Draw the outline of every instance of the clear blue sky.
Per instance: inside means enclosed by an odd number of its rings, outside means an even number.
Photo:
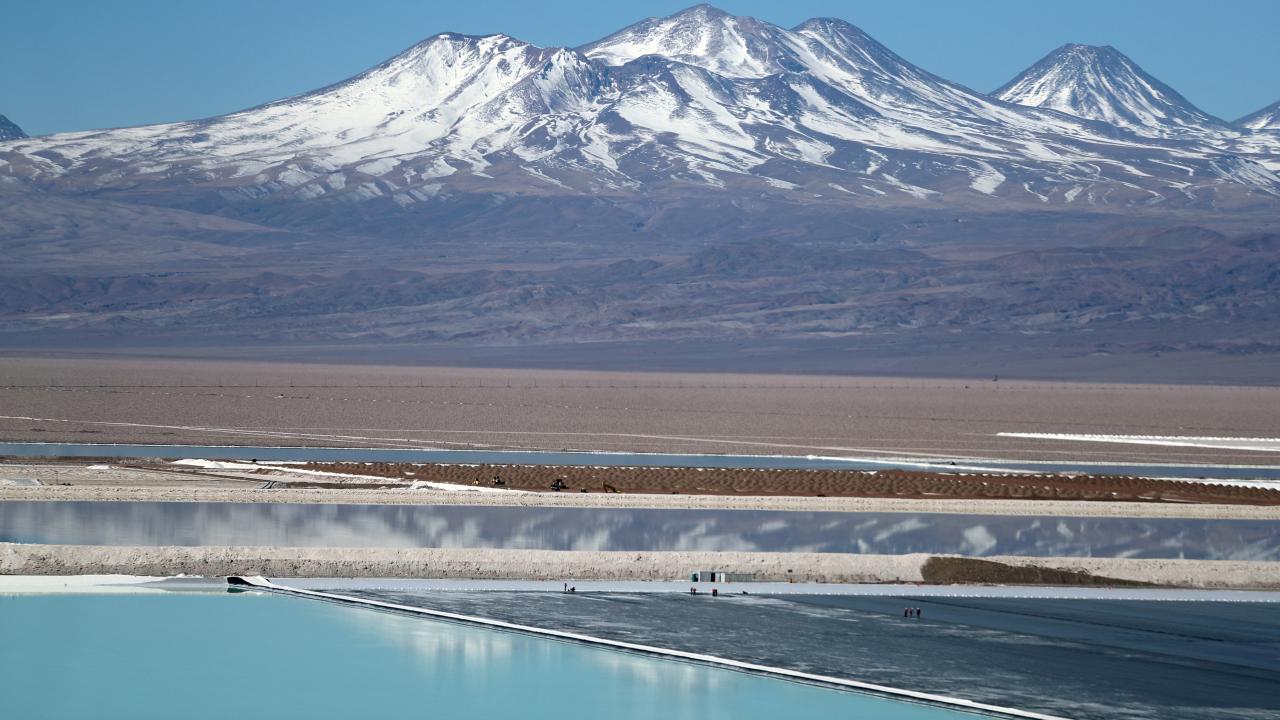
[[[540,45],[578,46],[648,16],[669,14],[692,4],[689,0],[473,0],[467,1],[351,0],[41,0],[9,3],[0,16],[0,111],[32,134],[190,119],[224,113],[327,85],[357,73],[438,32],[506,33]],[[749,15],[788,27],[814,16],[839,17],[859,26],[906,58],[941,76],[986,92],[996,88],[1054,48],[1066,42],[1114,45],[1208,112],[1231,120],[1280,99],[1280,0],[724,0],[716,5],[734,14]]]

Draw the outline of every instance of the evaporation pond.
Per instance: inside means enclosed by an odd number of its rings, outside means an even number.
[[[156,595],[0,595],[0,715],[11,718],[186,718],[270,717],[281,718],[512,718],[709,719],[850,718],[924,720],[970,717],[951,710],[906,703],[713,668],[532,637],[298,599],[252,593],[177,593]]]
[[[670,551],[674,550],[863,553],[943,553],[976,556],[1004,554],[1048,557],[1071,556],[1214,559],[1280,561],[1280,538],[1272,521],[1163,518],[1004,516],[955,514],[815,512],[754,510],[579,508],[531,507],[178,502],[0,501],[0,543],[173,546],[239,545],[243,546],[445,548],[516,548],[553,550]]]

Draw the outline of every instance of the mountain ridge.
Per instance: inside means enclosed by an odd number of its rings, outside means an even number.
[[[1236,125],[1253,130],[1280,130],[1280,100],[1234,121]]]
[[[1225,131],[1229,124],[1202,111],[1175,90],[1149,74],[1125,55],[1111,46],[1094,46],[1070,43],[1056,49],[991,94],[1012,103],[1052,109],[1074,116],[1105,122],[1141,135],[1168,137],[1186,133]]]
[[[1280,150],[1204,118],[1199,133],[1146,133],[986,96],[916,67],[843,19],[814,18],[789,29],[702,5],[662,18],[648,18],[579,48],[541,48],[503,34],[476,36],[442,32],[351,78],[298,96],[199,121],[53,135],[11,145],[0,156],[7,183],[129,193],[144,185],[183,177],[185,195],[206,186],[209,196],[183,204],[222,202],[230,214],[262,201],[301,204],[334,198],[406,208],[441,202],[460,193],[525,192],[554,195],[729,191],[729,187],[884,205],[959,202],[1140,207],[1153,203],[1182,207],[1252,206],[1280,196]],[[1150,78],[1116,52],[1131,77]]]
[[[1278,356],[1280,135],[1204,122],[1179,124],[1176,132],[1142,132],[1050,108],[1028,107],[985,95],[916,66],[847,21],[817,18],[788,28],[698,7],[643,21],[579,48],[542,48],[506,35],[436,34],[359,74],[308,93],[202,120],[10,140],[0,146],[0,233],[7,255],[0,277],[0,337],[8,347],[24,344],[429,343],[499,347],[584,343],[718,343],[719,348],[768,347],[770,362],[785,363],[791,346],[842,348],[813,362],[833,372],[860,348],[1002,356],[1028,344],[1077,357],[1184,352]]]
[[[15,123],[10,120],[4,115],[0,115],[0,141],[20,139],[28,137],[26,133]]]

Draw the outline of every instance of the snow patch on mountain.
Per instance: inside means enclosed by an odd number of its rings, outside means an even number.
[[[0,148],[6,178],[61,182],[96,189],[181,181],[186,188],[207,184],[230,202],[334,199],[409,204],[441,201],[462,192],[580,194],[646,192],[675,183],[692,183],[720,192],[745,176],[797,194],[824,186],[864,198],[933,201],[953,193],[1023,202],[1070,202],[1079,197],[1102,203],[1187,198],[1186,184],[1209,186],[1208,203],[1216,191],[1272,194],[1280,161],[1280,135],[1227,129],[1112,50],[1069,45],[1019,77],[999,98],[985,96],[914,66],[849,23],[821,17],[788,29],[702,5],[665,18],[648,19],[579,49],[540,48],[507,36],[436,35],[356,77],[304,95],[206,120],[14,140]]]
[[[989,164],[979,161],[975,163],[976,167],[972,175],[971,187],[979,192],[990,195],[994,193],[997,188],[1005,182],[1006,176],[998,171]]]
[[[748,17],[736,17],[704,3],[666,18],[650,18],[580,49],[586,56],[610,66],[621,66],[644,56],[656,56],[703,68],[728,77],[760,78],[779,72],[780,66],[773,56],[776,27]]]

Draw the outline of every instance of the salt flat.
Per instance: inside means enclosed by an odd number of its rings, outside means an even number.
[[[1273,408],[1280,407],[1280,388],[1062,383],[998,380],[946,380],[777,375],[602,372],[217,362],[175,360],[0,358],[0,441],[91,442],[563,450],[814,455],[876,455],[1116,462],[1194,462],[1224,464],[1274,464],[1275,453],[1249,448],[1066,442],[1046,436],[1014,436],[1010,433],[1272,438],[1277,433]]]

